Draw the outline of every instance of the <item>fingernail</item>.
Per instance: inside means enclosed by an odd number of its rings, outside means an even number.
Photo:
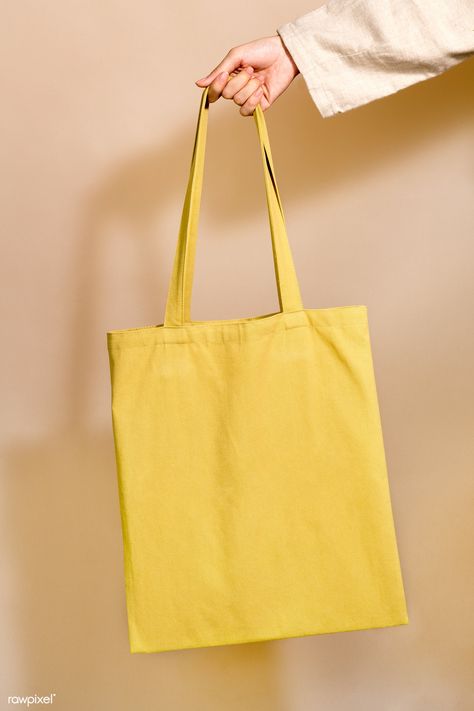
[[[252,74],[254,71],[253,67],[249,66],[244,69],[250,74]]]

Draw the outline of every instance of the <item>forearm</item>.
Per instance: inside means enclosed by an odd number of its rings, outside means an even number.
[[[474,53],[474,0],[329,0],[325,5],[277,28],[279,34],[306,82],[309,91],[322,116],[326,117],[354,108],[395,92],[419,81],[438,75]]]

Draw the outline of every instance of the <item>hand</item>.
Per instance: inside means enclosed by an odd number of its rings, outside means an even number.
[[[209,86],[209,102],[215,102],[221,95],[227,99],[231,99],[238,105],[242,116],[251,116],[258,103],[264,111],[285,91],[299,71],[289,52],[278,34],[273,36],[266,37],[232,48],[212,72],[194,83],[202,88]]]

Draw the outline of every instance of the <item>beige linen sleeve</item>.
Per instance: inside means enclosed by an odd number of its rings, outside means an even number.
[[[346,111],[395,92],[410,85],[437,75],[474,54],[474,0],[328,0],[326,4],[278,28],[277,32],[286,46],[302,75],[312,98],[323,118]]]

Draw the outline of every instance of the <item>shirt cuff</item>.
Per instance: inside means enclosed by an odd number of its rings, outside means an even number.
[[[319,70],[318,64],[320,57],[316,51],[314,37],[308,39],[291,21],[277,28],[276,31],[291,55],[306,84],[308,90],[322,117],[326,118],[340,112],[331,95],[325,88],[323,77],[324,72]],[[324,6],[309,13],[312,17],[318,14],[322,16],[325,11]]]

